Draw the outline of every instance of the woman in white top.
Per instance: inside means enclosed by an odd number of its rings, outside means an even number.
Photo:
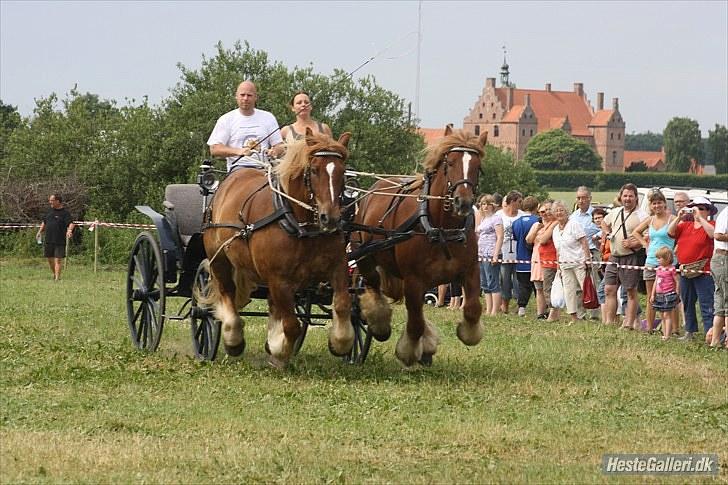
[[[311,117],[312,107],[310,96],[304,91],[298,91],[292,97],[290,103],[290,108],[296,116],[296,121],[289,125],[284,126],[281,130],[281,134],[283,139],[287,144],[291,144],[292,142],[305,136],[306,129],[309,128],[315,133],[323,133],[333,137],[331,129],[327,124],[317,121]]]
[[[569,220],[569,212],[565,204],[561,201],[555,201],[552,205],[552,211],[557,223],[553,231],[553,238],[557,253],[562,280],[567,312],[570,316],[572,321],[576,321],[578,317],[577,313],[580,309],[584,311],[581,299],[584,280],[586,276],[586,269],[591,263],[591,254],[583,227],[577,220]]]

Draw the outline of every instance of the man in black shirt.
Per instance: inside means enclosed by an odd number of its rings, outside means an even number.
[[[56,281],[60,280],[62,261],[66,253],[66,238],[70,237],[75,226],[72,221],[72,217],[70,213],[63,205],[61,195],[52,193],[49,197],[49,202],[51,209],[45,216],[36,237],[39,241],[41,236],[44,231],[46,235],[44,249],[44,254],[47,259],[52,272]]]

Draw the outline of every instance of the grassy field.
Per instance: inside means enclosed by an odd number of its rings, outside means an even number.
[[[282,372],[268,367],[263,349],[265,320],[251,318],[247,323],[248,348],[243,360],[200,363],[192,359],[188,327],[178,322],[166,326],[159,351],[150,355],[133,350],[129,340],[123,298],[124,270],[103,271],[96,275],[86,266],[70,266],[61,282],[53,283],[43,261],[0,261],[0,482],[51,483],[337,483],[632,482],[728,482],[728,352],[709,351],[700,343],[681,344],[585,321],[572,326],[507,316],[486,320],[486,338],[478,347],[466,348],[454,337],[455,314],[447,309],[426,308],[428,317],[439,326],[443,339],[433,367],[403,370],[393,355],[403,316],[401,306],[396,311],[395,335],[387,343],[375,343],[364,366],[346,365],[326,352],[326,328],[313,328],[293,366]],[[617,452],[719,453],[722,468],[718,477],[605,476],[600,468],[602,454]]]
[[[592,192],[592,204],[597,205],[608,205],[612,203],[616,196],[618,191],[614,190],[615,191],[599,192]],[[549,197],[554,200],[561,200],[569,204],[573,204],[576,200],[575,195],[577,190],[574,190],[569,192],[549,191]]]

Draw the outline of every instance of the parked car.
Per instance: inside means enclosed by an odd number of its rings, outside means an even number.
[[[664,194],[670,211],[675,212],[673,200],[675,192],[686,192],[691,199],[700,196],[706,197],[717,207],[719,212],[728,205],[728,191],[723,190],[676,187],[672,188],[668,187],[657,187]],[[649,214],[649,202],[646,195],[654,188],[638,188],[639,203],[642,210]]]

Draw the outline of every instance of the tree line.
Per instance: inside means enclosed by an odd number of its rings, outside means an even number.
[[[73,89],[62,99],[55,94],[37,100],[33,114],[26,119],[20,116],[14,107],[0,103],[0,218],[11,221],[21,218],[16,208],[28,199],[27,187],[49,187],[48,182],[77,181],[85,189],[86,217],[111,217],[122,220],[133,217],[135,205],[146,204],[159,208],[167,183],[192,183],[202,160],[210,157],[206,142],[219,116],[235,107],[234,93],[239,81],[250,79],[257,83],[259,95],[258,106],[273,113],[282,126],[295,120],[288,103],[294,91],[301,89],[310,93],[315,108],[314,116],[330,125],[335,133],[351,132],[349,165],[358,171],[409,174],[414,172],[424,150],[424,140],[417,132],[417,120],[411,117],[404,99],[378,85],[372,76],[355,80],[341,69],[328,76],[314,72],[312,66],[289,69],[279,62],[271,61],[265,52],[253,49],[248,43],[237,42],[229,49],[218,43],[214,57],[203,57],[199,69],[194,69],[178,64],[180,78],[168,97],[155,107],[146,100],[126,99],[124,105]],[[488,147],[489,158],[483,171],[480,189],[505,191],[517,186],[535,194],[543,195],[529,166],[521,163],[515,164],[512,155]],[[45,193],[36,195],[44,208]],[[12,195],[16,203],[8,203]]]
[[[271,111],[282,126],[294,120],[288,104],[292,93],[302,88],[312,96],[315,117],[329,124],[336,135],[351,131],[349,166],[359,171],[410,174],[416,170],[425,145],[404,99],[378,85],[373,76],[355,80],[342,69],[326,75],[315,72],[312,66],[290,69],[244,42],[227,49],[219,42],[212,57],[203,56],[200,67],[195,70],[179,63],[180,79],[160,105],[151,105],[147,99],[125,99],[123,104],[72,88],[63,99],[54,94],[38,99],[32,115],[23,119],[14,107],[0,102],[0,220],[36,220],[46,208],[47,190],[52,186],[75,191],[76,216],[132,220],[135,216],[134,205],[160,206],[166,184],[193,182],[201,161],[209,157],[206,141],[218,117],[235,107],[234,92],[240,80],[251,79],[258,85],[258,107]],[[547,190],[537,182],[533,169],[560,170],[601,170],[601,159],[589,145],[557,129],[536,135],[528,145],[524,159],[516,162],[512,153],[488,145],[479,187],[482,193],[503,192],[514,189],[543,198]],[[657,150],[664,144],[670,170],[686,172],[690,158],[704,159],[697,122],[675,117],[661,134],[627,135],[626,145],[642,136]],[[728,172],[728,134],[724,126],[715,125],[707,144],[720,174]]]

